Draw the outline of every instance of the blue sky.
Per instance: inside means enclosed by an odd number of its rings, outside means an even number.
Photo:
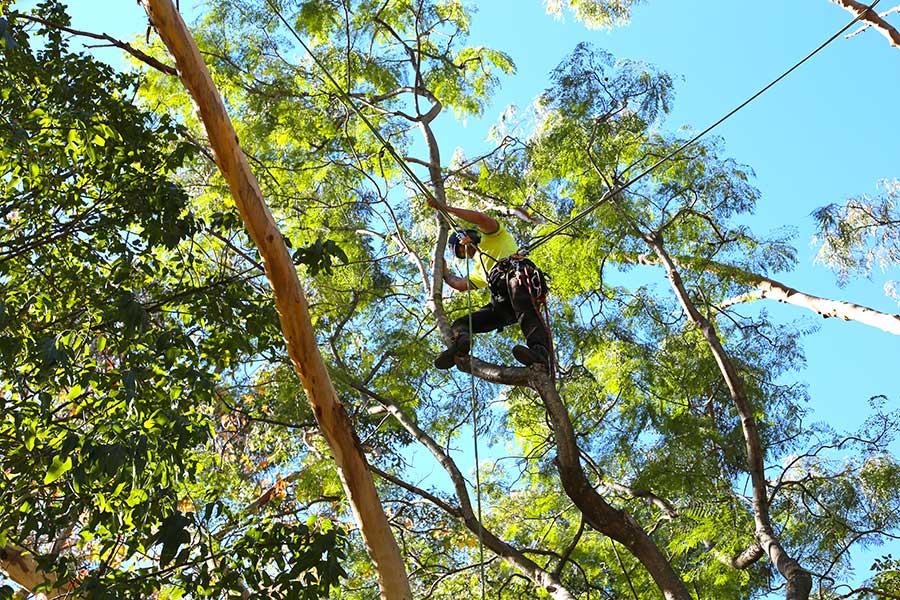
[[[757,0],[649,0],[635,10],[631,24],[611,31],[589,31],[570,16],[559,22],[545,15],[541,0],[482,0],[473,19],[471,41],[509,52],[518,66],[516,75],[504,78],[503,87],[482,121],[455,122],[451,114],[441,116],[438,129],[446,135],[442,153],[447,161],[458,143],[470,157],[481,151],[488,128],[509,103],[524,107],[545,89],[550,71],[580,41],[589,41],[619,57],[645,61],[677,77],[674,110],[663,125],[672,131],[685,125],[700,131],[760,88],[847,23],[851,15],[827,0],[764,2]],[[890,47],[884,38],[872,30],[848,40],[841,37],[799,70],[713,132],[724,139],[726,154],[753,168],[762,197],[756,213],[747,222],[763,231],[790,224],[798,229],[799,264],[796,271],[775,277],[807,293],[847,300],[888,312],[898,312],[897,302],[885,296],[881,288],[886,279],[900,279],[900,272],[874,274],[872,279],[837,288],[833,274],[813,261],[811,212],[818,206],[861,194],[875,194],[878,180],[900,177],[899,129],[896,107],[900,91],[900,49]],[[858,324],[815,319],[802,309],[771,303],[765,307],[778,319],[803,319],[820,325],[820,330],[806,338],[808,367],[799,377],[809,385],[814,419],[823,419],[838,428],[854,428],[866,417],[868,397],[886,393],[893,408],[898,408],[898,381],[895,375],[900,338]],[[71,1],[75,27],[131,38],[144,35],[147,20],[137,3],[102,0]],[[900,543],[874,552],[900,554]],[[189,11],[199,3],[181,0],[182,9]],[[858,564],[862,574],[866,574],[868,557]]]

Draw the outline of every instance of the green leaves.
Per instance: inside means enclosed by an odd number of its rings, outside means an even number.
[[[157,536],[158,544],[161,544],[161,550],[159,556],[159,566],[163,567],[169,564],[175,557],[179,549],[182,545],[187,544],[191,541],[191,536],[186,527],[191,524],[191,520],[181,513],[176,511],[161,521]]]
[[[582,22],[589,29],[611,28],[627,24],[630,19],[630,14],[632,6],[639,4],[642,0],[550,0],[545,3],[547,13],[561,18],[564,12],[564,7],[574,13],[575,18]]]
[[[56,481],[72,468],[72,459],[70,455],[64,458],[58,456],[54,456],[52,462],[48,468],[43,480],[45,485],[52,483]]]
[[[310,275],[314,276],[321,272],[326,274],[330,274],[332,270],[333,260],[340,259],[344,264],[349,260],[343,250],[332,240],[327,240],[323,242],[319,237],[314,244],[296,249],[292,255],[294,262],[306,265]]]

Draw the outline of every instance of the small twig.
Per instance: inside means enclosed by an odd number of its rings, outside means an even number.
[[[177,76],[177,70],[170,66],[122,41],[107,34],[98,34],[90,32],[78,30],[49,21],[37,16],[21,13],[13,13],[12,17],[41,24],[45,26],[69,33],[75,35],[94,39],[107,41],[110,45],[120,48],[139,60],[165,74],[172,76]]]

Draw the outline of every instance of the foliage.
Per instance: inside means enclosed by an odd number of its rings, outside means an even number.
[[[131,102],[137,79],[71,50],[58,29],[39,27],[34,41],[27,18],[9,15],[0,65],[0,207],[0,279],[4,288],[0,306],[0,445],[2,449],[0,544],[29,548],[42,568],[92,598],[142,597],[180,585],[195,597],[217,597],[224,589],[236,590],[237,577],[195,568],[223,552],[242,552],[226,560],[253,560],[261,575],[291,557],[294,564],[261,584],[308,598],[324,596],[340,575],[339,529],[297,528],[285,523],[239,526],[248,541],[215,540],[215,530],[199,530],[191,505],[218,498],[223,486],[213,486],[208,495],[187,500],[188,487],[203,474],[197,453],[221,434],[211,418],[221,404],[226,369],[279,347],[276,318],[265,296],[243,272],[230,268],[220,241],[235,235],[228,219],[194,210],[185,191],[175,183],[175,172],[197,153],[174,120],[139,109]],[[69,22],[62,5],[46,1],[35,8],[40,17],[62,25]]]
[[[543,0],[548,13],[560,18],[566,9],[573,12],[575,17],[589,28],[609,28],[627,24],[629,20],[632,6],[639,4],[641,0]]]
[[[836,272],[840,283],[845,284],[854,274],[870,277],[875,266],[884,271],[900,262],[900,215],[897,204],[900,193],[900,182],[886,180],[879,183],[882,191],[876,199],[864,195],[847,201],[842,205],[830,204],[815,211],[814,216],[820,229],[816,240],[821,246],[816,259]],[[886,292],[896,297],[896,282],[888,282],[885,286]]]
[[[46,46],[32,44],[24,21],[10,17],[4,27],[0,238],[3,480],[0,524],[6,543],[25,544],[62,575],[83,567],[82,589],[98,596],[343,598],[372,598],[375,572],[356,536],[342,533],[349,516],[334,468],[279,341],[278,324],[251,244],[239,226],[228,191],[203,145],[204,133],[178,80],[153,71],[142,73],[141,84],[70,50],[58,31],[45,31]],[[591,528],[560,484],[557,443],[535,390],[433,371],[431,360],[443,344],[435,333],[429,264],[434,254],[434,216],[348,99],[409,163],[428,162],[431,191],[457,206],[501,209],[522,217],[503,221],[522,241],[548,233],[686,141],[664,122],[675,100],[672,76],[580,43],[551,74],[546,92],[526,111],[508,111],[492,132],[498,147],[484,156],[441,159],[436,119],[482,115],[513,60],[498,50],[467,45],[470,11],[458,0],[313,1],[227,0],[202,15],[194,31],[274,214],[302,270],[317,336],[338,393],[373,464],[418,597],[467,598],[478,585],[479,548],[475,490],[451,483],[456,474],[471,481],[472,411],[478,411],[480,447],[492,446],[479,472],[484,531],[507,545],[500,553],[486,548],[486,584],[491,598],[547,597],[546,575],[577,597],[656,597],[658,588],[634,554]],[[765,452],[771,517],[784,546],[827,585],[851,573],[850,550],[897,535],[900,469],[890,449],[900,416],[875,398],[866,424],[854,433],[807,422],[802,329],[730,301],[749,290],[747,274],[791,270],[796,258],[789,230],[764,233],[745,225],[759,198],[750,168],[729,157],[720,139],[693,145],[535,250],[532,257],[552,275],[551,322],[560,368],[556,378],[591,486],[646,530],[688,588],[714,598],[757,598],[781,582],[767,557],[738,569],[732,563],[756,541],[743,422],[703,334],[688,322],[661,269],[641,265],[651,239],[679,258],[680,279],[721,340],[743,382]],[[590,26],[622,24],[635,2],[547,2],[548,12],[570,11]],[[481,359],[507,365],[520,333],[513,328],[478,339],[473,352]],[[821,214],[831,239],[859,215],[832,207]],[[897,566],[889,556],[875,565],[872,584],[890,590]],[[865,235],[846,242],[848,265],[875,247]],[[469,299],[462,295],[441,299],[449,317],[465,314]],[[296,40],[300,37],[345,90],[337,91]],[[873,221],[875,227],[890,220],[890,189]],[[58,4],[38,8],[47,19],[66,22]],[[155,39],[144,50],[162,52]]]

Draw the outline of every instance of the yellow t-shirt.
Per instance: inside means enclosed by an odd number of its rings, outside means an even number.
[[[469,274],[469,279],[476,288],[488,287],[487,275],[496,262],[517,252],[518,247],[512,235],[501,224],[496,232],[489,234],[481,232],[482,238],[478,246],[479,251],[473,258],[475,265],[473,269]]]

